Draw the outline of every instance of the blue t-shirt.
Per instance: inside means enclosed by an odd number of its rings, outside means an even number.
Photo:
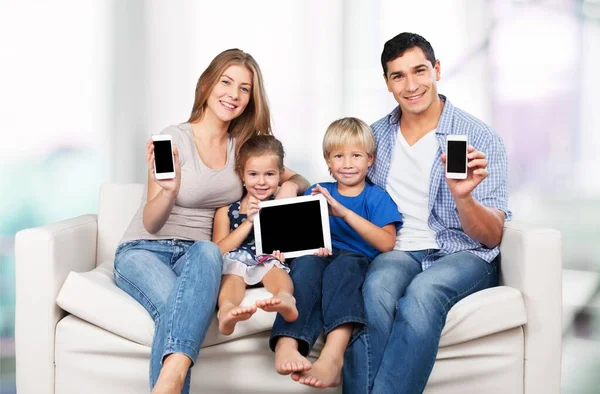
[[[367,181],[363,190],[358,196],[350,197],[341,195],[338,191],[337,182],[325,182],[319,184],[328,191],[333,198],[341,204],[355,213],[366,219],[370,222],[380,227],[394,223],[397,230],[401,228],[403,221],[398,209],[396,205],[388,193],[381,188]],[[359,253],[364,255],[372,259],[376,257],[380,252],[363,239],[352,227],[341,218],[330,215],[329,217],[332,245],[333,249],[342,249]],[[305,192],[305,195],[310,195],[312,190],[317,185],[314,185]]]

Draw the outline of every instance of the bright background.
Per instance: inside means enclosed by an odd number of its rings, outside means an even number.
[[[515,219],[561,230],[564,244],[564,312],[563,393],[593,393],[600,383],[600,299],[597,294],[600,281],[600,175],[600,117],[595,98],[600,82],[600,0],[362,0],[334,1],[266,0],[224,2],[116,0],[0,0],[0,394],[14,393],[14,235],[18,230],[97,211],[99,185],[105,182],[145,182],[144,146],[148,136],[189,117],[196,80],[217,52],[236,46],[252,54],[261,65],[272,110],[275,135],[283,141],[288,156],[286,164],[313,182],[330,179],[320,153],[320,142],[327,125],[340,116],[357,116],[371,123],[390,112],[396,104],[384,86],[379,58],[384,41],[403,31],[415,31],[430,40],[443,67],[439,90],[458,106],[497,128],[508,146],[510,166],[510,204]]]

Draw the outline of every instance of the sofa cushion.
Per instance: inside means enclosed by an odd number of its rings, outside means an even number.
[[[92,271],[84,273],[70,272],[57,298],[57,304],[66,311],[82,319],[113,333],[143,345],[151,346],[154,329],[154,323],[147,311],[129,295],[116,286],[113,277],[113,262],[108,260]],[[449,346],[520,326],[526,323],[526,316],[522,297],[519,291],[504,286],[483,290],[464,299],[451,308],[440,342],[440,347]],[[219,333],[215,314],[202,347],[205,347],[269,330],[275,320],[275,313],[258,310],[252,318],[237,324],[235,332],[229,336],[224,336]],[[256,300],[270,298],[271,294],[263,288],[248,289],[241,305],[252,305]]]

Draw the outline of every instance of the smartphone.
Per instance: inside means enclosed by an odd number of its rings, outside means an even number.
[[[174,163],[174,159],[172,145],[172,139],[171,135],[163,134],[158,135],[153,135],[152,137],[154,148],[154,170],[156,179],[171,179],[176,177]]]
[[[467,179],[467,164],[468,160],[467,155],[468,143],[468,139],[467,135],[447,135],[446,178],[457,179]]]

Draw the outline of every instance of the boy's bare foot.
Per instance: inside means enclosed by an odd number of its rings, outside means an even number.
[[[295,339],[289,338],[280,338],[276,346],[275,353],[275,368],[278,373],[282,375],[287,375],[291,373],[308,371],[311,367],[311,363],[303,356],[298,351]]]
[[[295,321],[298,317],[298,311],[296,307],[296,300],[290,293],[280,292],[270,299],[264,300],[260,300],[256,302],[256,306],[268,312],[277,312],[281,314],[285,321],[290,322]]]
[[[341,381],[341,374],[343,363],[343,361],[338,361],[328,357],[320,357],[312,366],[312,368],[308,371],[292,374],[292,379],[302,384],[318,388],[336,387],[340,385]]]
[[[221,307],[217,315],[219,322],[219,331],[224,335],[231,335],[233,332],[237,323],[237,322],[247,320],[255,313],[257,309],[255,305],[248,307],[242,307],[230,304]]]

